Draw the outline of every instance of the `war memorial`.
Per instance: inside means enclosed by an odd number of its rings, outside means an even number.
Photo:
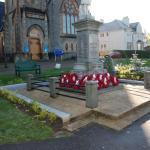
[[[124,80],[120,80],[116,77],[114,73],[109,73],[104,67],[103,61],[100,60],[98,53],[99,48],[98,41],[98,32],[101,25],[101,22],[95,20],[91,14],[89,8],[92,0],[82,0],[79,10],[79,21],[74,23],[74,25],[77,31],[77,61],[74,65],[73,70],[69,73],[60,75],[59,77],[48,77],[47,81],[45,78],[33,76],[32,74],[29,74],[27,84],[4,87],[3,88],[11,90],[17,90],[16,96],[26,102],[31,103],[35,100],[40,104],[41,108],[47,111],[52,112],[62,119],[63,124],[63,128],[72,131],[76,130],[92,122],[94,122],[112,129],[119,131],[125,128],[143,116],[149,113],[150,103],[150,94],[149,96],[150,88],[150,72],[145,72],[144,82],[135,82]]]

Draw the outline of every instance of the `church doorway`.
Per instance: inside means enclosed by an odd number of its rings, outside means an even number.
[[[28,41],[30,50],[30,54],[31,54],[33,60],[38,60],[42,59],[43,50],[42,50],[44,39],[44,37],[43,32],[39,26],[35,25],[31,27],[28,31]]]
[[[30,48],[30,52],[32,56],[32,59],[35,60],[40,60],[42,57],[42,52],[40,39],[34,38],[30,38],[29,41]]]

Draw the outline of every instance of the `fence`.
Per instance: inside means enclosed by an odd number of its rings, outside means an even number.
[[[51,97],[56,98],[58,96],[64,96],[70,98],[72,98],[78,100],[86,101],[86,106],[89,108],[96,108],[98,105],[98,81],[88,81],[86,85],[87,86],[82,86],[82,89],[84,90],[76,90],[64,87],[60,87],[59,83],[59,77],[49,77],[47,76],[48,79],[45,79],[45,77],[37,77],[35,78],[31,73],[29,76],[28,74],[27,90],[37,90],[45,92],[50,94]],[[72,86],[73,85],[68,83],[68,86]],[[79,86],[78,84],[77,86]],[[81,89],[81,86],[80,87]]]

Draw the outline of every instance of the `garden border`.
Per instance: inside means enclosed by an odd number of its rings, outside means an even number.
[[[64,112],[61,111],[57,109],[50,107],[38,102],[38,105],[39,103],[41,109],[44,110],[48,111],[49,113],[53,113],[58,117],[62,119],[63,123],[68,122],[70,120],[71,114]],[[2,86],[1,85],[0,90],[3,90],[14,91],[21,88],[24,89],[22,88],[26,88],[26,84],[14,84],[16,85]],[[13,92],[14,96],[15,96],[20,99],[24,101],[25,102],[29,103],[30,104],[34,102],[34,100],[20,94],[14,93]]]

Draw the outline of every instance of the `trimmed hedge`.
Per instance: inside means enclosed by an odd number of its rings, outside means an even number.
[[[34,101],[32,103],[28,103],[19,98],[14,95],[16,94],[11,91],[6,90],[4,89],[0,89],[0,97],[2,97],[7,100],[14,104],[21,105],[22,107],[26,107],[31,111],[32,111],[37,114],[37,118],[41,120],[47,120],[47,119],[51,122],[49,123],[53,123],[57,120],[57,116],[54,113],[46,111],[47,110],[43,110],[38,102]]]
[[[129,58],[134,57],[131,55],[135,53],[135,50],[114,50],[114,52],[118,52],[121,53],[122,58]],[[146,58],[150,59],[150,51],[142,50],[137,50],[136,53],[138,54],[138,58],[145,59]]]

